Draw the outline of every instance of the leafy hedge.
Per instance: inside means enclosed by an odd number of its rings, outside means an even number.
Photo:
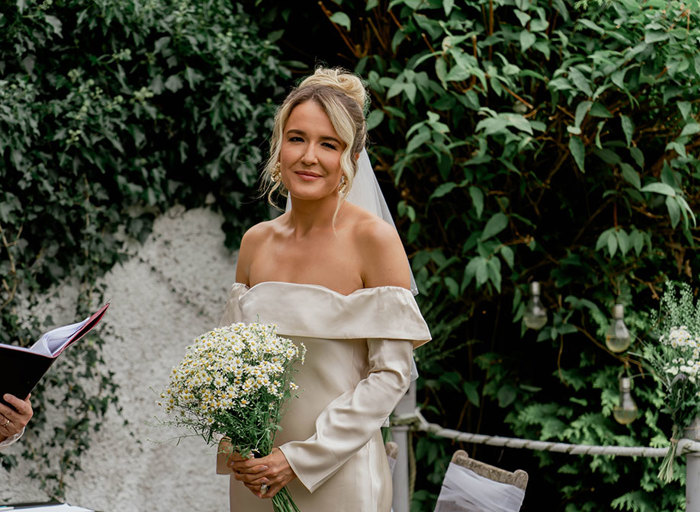
[[[431,420],[461,430],[581,443],[666,446],[670,430],[659,389],[633,354],[649,326],[645,312],[656,307],[661,286],[668,279],[693,280],[700,263],[696,248],[698,233],[693,212],[699,207],[700,19],[698,2],[620,1],[577,7],[567,0],[468,0],[461,2],[429,0],[338,0],[293,15],[287,26],[325,24],[334,28],[323,45],[288,33],[281,41],[288,55],[298,58],[319,57],[331,64],[349,64],[368,80],[373,96],[370,123],[371,151],[381,177],[389,176],[395,186],[400,229],[407,243],[434,341],[418,353],[423,380],[422,407]],[[663,488],[656,479],[656,460],[513,453],[481,447],[473,451],[494,464],[527,467],[533,474],[526,497],[526,510],[675,510],[683,506],[683,480]],[[415,510],[430,510],[453,447],[433,438],[419,437],[415,445],[419,474],[413,501]],[[639,337],[628,354],[613,354],[603,345],[612,305],[619,302],[626,306],[628,327]],[[635,376],[633,393],[643,415],[628,428],[613,421],[621,371]],[[550,321],[540,332],[527,331],[521,321],[531,280],[541,282]]]
[[[3,0],[0,9],[0,248],[0,342],[29,344],[52,319],[39,319],[26,323],[26,311],[55,284],[68,281],[81,286],[77,318],[99,301],[100,290],[94,286],[98,276],[123,258],[124,237],[145,238],[156,215],[176,203],[191,206],[209,204],[223,212],[230,245],[236,242],[243,228],[265,212],[241,201],[249,199],[266,146],[265,140],[277,95],[286,87],[290,75],[273,43],[260,34],[255,21],[237,4],[222,0],[197,1],[47,0],[43,2]],[[63,474],[80,469],[79,457],[89,446],[89,432],[99,428],[102,415],[116,400],[116,389],[101,359],[99,343],[82,345],[81,351],[69,351],[32,399],[36,413],[29,436],[38,435],[46,428],[46,407],[58,407],[67,419],[55,429],[48,444],[27,441],[23,455],[37,462],[36,476],[53,496],[63,493]],[[0,456],[4,468],[15,466],[15,458],[5,455]],[[60,449],[60,458],[48,457],[53,447]]]

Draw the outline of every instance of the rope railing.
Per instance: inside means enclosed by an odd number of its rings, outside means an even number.
[[[587,445],[542,441],[468,433],[445,428],[437,424],[428,422],[422,415],[418,408],[413,414],[394,416],[391,420],[392,426],[404,426],[412,430],[431,433],[437,436],[462,442],[494,446],[566,453],[574,455],[594,455],[660,457],[666,456],[668,448]],[[681,455],[689,453],[700,452],[700,442],[687,439],[679,439],[676,455]]]

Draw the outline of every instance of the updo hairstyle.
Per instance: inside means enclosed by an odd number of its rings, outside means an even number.
[[[272,180],[272,174],[279,158],[285,125],[293,109],[297,106],[308,101],[314,101],[321,107],[329,118],[335,130],[345,146],[340,159],[342,173],[346,184],[340,192],[338,208],[351,188],[357,167],[356,155],[364,148],[366,140],[366,126],[364,114],[367,97],[365,88],[359,77],[341,68],[317,68],[313,75],[308,76],[290,93],[278,109],[274,119],[274,124],[270,146],[270,156],[262,173],[264,189],[267,193],[268,199],[273,205],[272,196],[277,190],[286,196],[283,183]]]

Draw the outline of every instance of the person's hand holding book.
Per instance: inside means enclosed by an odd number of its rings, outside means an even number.
[[[4,394],[3,399],[13,407],[9,407],[0,402],[0,443],[21,433],[27,425],[33,414],[33,410],[30,401],[30,395],[24,401],[10,394]]]

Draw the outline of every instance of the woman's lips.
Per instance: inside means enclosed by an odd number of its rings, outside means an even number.
[[[302,171],[296,171],[295,174],[305,181],[313,181],[321,177],[320,176],[320,175],[314,173]]]

